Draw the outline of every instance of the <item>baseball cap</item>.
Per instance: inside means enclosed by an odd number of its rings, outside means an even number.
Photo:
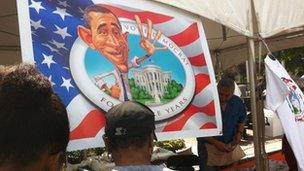
[[[111,138],[117,138],[130,137],[150,134],[152,131],[154,134],[154,137],[156,141],[156,138],[154,131],[155,129],[155,117],[153,111],[146,106],[140,103],[132,101],[127,101],[115,106],[108,111],[105,116],[106,117],[105,136]]]

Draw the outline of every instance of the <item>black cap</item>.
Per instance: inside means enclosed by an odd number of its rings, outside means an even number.
[[[119,138],[126,137],[130,137],[150,134],[150,133],[154,132],[155,128],[155,117],[153,111],[146,106],[142,104],[137,102],[127,101],[115,106],[108,111],[105,116],[106,116],[105,136],[110,138],[121,137]]]

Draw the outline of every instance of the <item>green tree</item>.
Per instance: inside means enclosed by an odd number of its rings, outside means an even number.
[[[304,76],[304,47],[297,47],[299,48],[294,48],[280,51],[280,56],[282,61],[283,59],[285,62],[285,67],[287,70],[289,72],[296,76],[301,77],[303,74]]]
[[[182,84],[178,83],[174,80],[171,81],[171,83],[170,81],[166,87],[166,90],[163,97],[165,99],[173,99],[179,95],[183,88]]]
[[[138,88],[134,87],[131,87],[131,94],[134,99],[138,99],[139,97],[139,92],[140,92]]]
[[[147,91],[140,87],[135,84],[135,82],[134,78],[130,78],[132,79],[129,79],[129,85],[131,90],[131,94],[133,99],[139,101],[145,100],[149,100],[153,98],[152,97]]]
[[[131,87],[135,87],[135,82],[134,78],[130,78],[132,79],[129,79],[129,86]]]

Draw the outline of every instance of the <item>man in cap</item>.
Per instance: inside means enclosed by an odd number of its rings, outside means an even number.
[[[135,170],[158,171],[169,171],[170,169],[161,166],[151,165],[151,157],[153,150],[153,141],[156,137],[154,132],[155,128],[155,120],[154,113],[146,106],[136,102],[128,101],[115,106],[107,112],[106,117],[106,122],[104,140],[106,146],[108,151],[112,156],[116,166],[113,170],[117,170],[121,171],[128,170]]]

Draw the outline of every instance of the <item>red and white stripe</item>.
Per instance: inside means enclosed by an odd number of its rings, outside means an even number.
[[[67,107],[68,116],[69,116],[71,134],[70,132],[70,138],[71,140],[84,138],[88,138],[95,137],[100,129],[104,127],[105,123],[105,120],[103,112],[97,109],[89,103],[87,99],[80,94],[73,99]],[[78,107],[81,106],[81,108]]]
[[[202,46],[198,29],[197,23],[184,20],[179,20],[175,18],[170,21],[154,25],[154,29],[160,29],[164,34],[164,35],[169,37],[175,44],[181,48],[184,53],[188,58],[192,66],[194,73],[196,81],[195,95],[191,104],[180,114],[169,122],[161,123],[157,126],[157,131],[165,132],[174,131],[186,130],[214,128],[216,127],[215,111],[213,90],[210,82],[209,73]]]

